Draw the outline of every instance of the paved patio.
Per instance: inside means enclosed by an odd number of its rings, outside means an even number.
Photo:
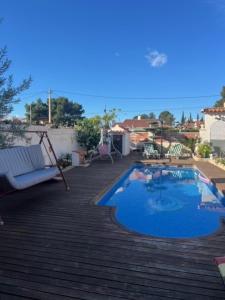
[[[30,189],[10,195],[1,200],[1,212],[6,224],[0,228],[0,299],[85,299],[89,300],[102,299],[131,299],[135,300],[158,299],[225,299],[225,287],[216,266],[212,261],[215,256],[225,255],[225,226],[221,224],[221,230],[207,238],[180,240],[145,237],[125,231],[112,221],[111,208],[95,206],[92,201],[100,192],[108,186],[139,157],[134,155],[122,160],[116,161],[114,165],[108,162],[97,161],[87,168],[81,167],[73,169],[66,174],[71,188],[70,192],[65,191],[62,183],[50,182],[36,186]],[[214,169],[216,178],[221,180],[225,175],[224,171],[206,163],[198,164],[205,173]],[[193,161],[185,161],[181,163],[191,164]]]

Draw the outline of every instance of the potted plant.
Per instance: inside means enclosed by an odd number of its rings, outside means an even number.
[[[211,153],[212,153],[212,147],[208,144],[199,144],[197,148],[197,153],[200,158],[209,158]]]

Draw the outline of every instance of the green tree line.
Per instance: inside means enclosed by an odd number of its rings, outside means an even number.
[[[82,114],[83,115],[85,111],[82,105],[69,99],[65,97],[60,97],[56,98],[52,98],[51,101],[52,123],[56,126],[62,126],[73,127],[75,123],[79,120],[83,118]],[[36,124],[47,123],[48,121],[48,100],[44,101],[42,99],[38,99],[30,104],[25,104],[26,118],[28,123]]]

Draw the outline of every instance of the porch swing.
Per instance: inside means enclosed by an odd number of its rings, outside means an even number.
[[[51,142],[48,135],[47,131],[28,131],[24,130],[23,133],[32,133],[36,134],[40,137],[39,144],[28,146],[17,146],[10,148],[0,150],[0,180],[1,186],[6,192],[13,190],[22,190],[37,184],[48,180],[60,175],[64,183],[67,191],[69,187],[59,164],[54,150]],[[50,167],[45,165],[44,157],[42,152],[41,145],[43,145],[51,163]],[[15,131],[4,129],[0,129],[0,132],[11,133],[15,133]],[[55,164],[51,157],[49,152],[51,152],[55,161]],[[48,144],[48,148],[45,143],[45,138]]]

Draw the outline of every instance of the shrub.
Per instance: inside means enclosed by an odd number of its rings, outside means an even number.
[[[212,152],[212,149],[210,145],[206,144],[199,144],[197,150],[198,155],[202,158],[209,158],[209,156]]]
[[[225,165],[225,158],[218,158],[217,160],[216,158],[216,163],[219,163]]]
[[[195,148],[197,140],[198,139],[192,138],[186,138],[182,141],[184,145],[190,149],[193,154],[195,149]]]
[[[92,118],[87,118],[80,121],[78,123],[75,128],[76,128],[77,134],[77,140],[81,147],[84,147],[87,151],[92,150],[97,146],[100,140],[100,133],[101,119],[96,117]]]

